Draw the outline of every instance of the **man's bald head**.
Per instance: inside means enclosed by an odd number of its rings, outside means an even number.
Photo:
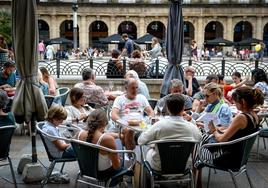
[[[129,99],[133,99],[137,96],[138,84],[137,80],[133,78],[129,78],[125,80],[125,86],[127,94],[127,96]]]

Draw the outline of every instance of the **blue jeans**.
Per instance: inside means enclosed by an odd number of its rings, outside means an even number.
[[[75,158],[76,156],[76,155],[71,145],[70,146],[66,148],[62,155],[62,158]]]

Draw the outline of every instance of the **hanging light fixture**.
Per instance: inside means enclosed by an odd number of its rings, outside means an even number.
[[[212,29],[213,30],[215,31],[216,27],[216,24],[214,23],[213,22]]]
[[[38,29],[41,29],[42,27],[42,26],[41,22],[38,22]]]
[[[126,30],[129,30],[129,26],[127,22],[126,25]]]
[[[100,28],[100,25],[98,21],[97,26],[97,30],[101,29]]]
[[[72,23],[68,22],[67,27],[68,30],[72,29],[71,28],[71,24]]]

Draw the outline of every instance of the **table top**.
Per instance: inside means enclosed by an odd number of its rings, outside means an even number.
[[[120,119],[116,121],[117,124],[122,127],[128,128],[137,132],[144,132],[142,131],[146,130],[147,125],[148,126],[147,124],[144,128],[140,128],[142,127],[138,125],[139,126],[130,126],[127,121]]]

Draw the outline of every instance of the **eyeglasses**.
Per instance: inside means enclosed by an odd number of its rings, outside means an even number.
[[[204,96],[206,97],[204,98],[209,98],[210,96],[214,94],[214,92],[210,94],[205,94]]]

